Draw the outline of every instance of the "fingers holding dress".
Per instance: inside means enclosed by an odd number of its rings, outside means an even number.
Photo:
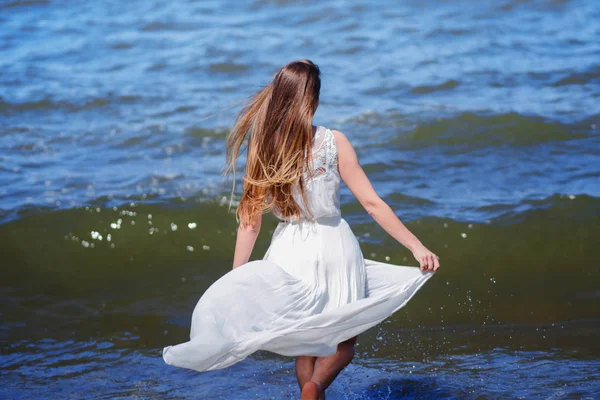
[[[438,270],[440,267],[439,257],[434,255],[434,268],[433,270],[434,272]]]
[[[418,262],[419,261],[421,271],[425,272],[430,271],[435,272],[440,267],[439,258],[432,252],[423,246],[414,251],[413,254]]]

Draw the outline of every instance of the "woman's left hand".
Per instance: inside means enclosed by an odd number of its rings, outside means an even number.
[[[421,245],[413,251],[413,255],[420,264],[420,269],[424,272],[429,271],[433,271],[433,272],[437,271],[440,266],[439,259],[436,255],[425,247]]]

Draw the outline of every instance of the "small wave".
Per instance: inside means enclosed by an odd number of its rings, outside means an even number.
[[[20,7],[26,7],[40,5],[46,5],[50,4],[50,0],[19,0],[17,1],[11,1],[0,3],[0,9],[4,9]]]
[[[569,178],[569,180],[586,180],[588,179],[593,180],[596,182],[600,182],[600,171],[596,170],[598,171],[583,172],[583,173],[576,174]],[[566,183],[568,182],[563,182]]]
[[[360,28],[360,25],[356,23],[349,23],[345,25],[344,25],[337,29],[338,32],[349,32],[357,30]]]
[[[510,205],[496,205],[487,207],[487,211],[505,211],[490,222],[498,225],[516,224],[526,221],[536,220],[553,221],[565,220],[574,221],[576,220],[587,221],[591,219],[600,217],[600,198],[595,197],[584,194],[556,194],[542,199],[530,200],[525,200],[518,204]],[[481,207],[479,211],[484,211]]]
[[[295,25],[299,26],[315,24],[323,20],[328,16],[320,14],[319,14],[315,14],[313,15],[309,15],[299,20]]]
[[[180,180],[184,179],[184,175],[179,173],[167,174],[162,174],[154,173],[152,176],[144,178],[138,181],[138,184],[145,186],[157,186],[169,182],[176,180]]]
[[[442,145],[467,145],[471,149],[487,146],[500,146],[504,145],[529,146],[552,141],[564,141],[587,137],[585,132],[572,132],[571,127],[558,122],[532,116],[526,116],[516,113],[511,113],[487,116],[482,116],[471,113],[464,113],[455,117],[421,125],[409,132],[402,135],[394,141],[401,145],[415,146]]]
[[[36,101],[16,103],[5,101],[0,98],[0,113],[22,113],[36,111],[65,110],[72,112],[101,108],[110,104],[123,104],[135,102],[142,98],[138,96],[112,96],[105,98],[95,98],[82,100],[81,102],[71,102],[62,100],[44,99]]]
[[[471,33],[471,31],[470,30],[458,28],[452,29],[437,28],[426,35],[426,37],[441,37],[447,40],[447,36],[459,36]]]
[[[196,106],[179,106],[175,108],[175,109],[158,113],[154,114],[152,114],[152,117],[164,118],[167,117],[174,115],[181,114],[186,114],[196,110],[199,108]]]
[[[7,102],[0,99],[0,113],[7,112],[15,112],[32,111],[45,110],[55,108],[59,108],[60,104],[47,99],[36,101],[31,102],[13,103]]]
[[[571,85],[599,84],[600,84],[600,65],[599,67],[593,68],[587,71],[572,73],[553,83],[552,86],[557,87]]]
[[[360,46],[350,46],[352,47],[348,47],[341,49],[336,50],[332,52],[332,54],[341,55],[349,55],[358,53],[364,50],[364,47]]]
[[[170,25],[165,23],[155,22],[144,25],[141,29],[143,31],[152,31],[169,29]]]
[[[155,22],[151,22],[141,27],[140,29],[145,32],[168,31],[191,31],[199,29],[201,25],[189,23],[180,23],[174,24],[176,23]]]
[[[414,87],[410,92],[414,94],[425,94],[440,91],[444,91],[453,89],[461,85],[459,81],[453,80],[449,80],[439,85],[425,85]]]
[[[129,43],[121,42],[117,42],[110,45],[110,48],[117,50],[122,50],[129,49],[133,48],[133,45]]]
[[[196,126],[192,126],[185,131],[185,135],[191,138],[207,138],[218,137],[223,138],[229,131],[225,129],[213,129],[201,128]]]
[[[298,4],[299,3],[309,3],[305,1],[291,0],[257,0],[253,2],[252,2],[250,7],[252,8],[250,9],[257,9],[266,6],[275,5],[273,6],[281,7],[294,6]]]
[[[153,64],[147,68],[147,71],[161,71],[167,69],[169,66],[169,64],[164,62],[158,62]]]
[[[387,196],[388,201],[395,205],[400,206],[400,205],[404,206],[408,205],[413,206],[429,206],[437,204],[433,201],[426,199],[413,196],[410,196],[398,193],[394,193]]]
[[[139,136],[130,137],[125,139],[112,147],[116,149],[126,149],[139,147],[143,148],[147,148],[156,147],[156,144],[153,144],[152,141],[153,137],[146,135],[137,135]],[[113,163],[115,162],[113,159]]]
[[[210,65],[210,71],[214,72],[231,73],[237,73],[245,71],[251,68],[247,65],[243,64],[239,64],[228,62],[230,63],[215,63]]]
[[[369,127],[389,127],[410,126],[415,125],[407,119],[405,115],[392,111],[384,114],[374,110],[368,110],[356,116],[354,116],[342,122],[345,123],[358,124],[365,125]]]
[[[375,174],[379,172],[384,172],[392,167],[396,167],[400,166],[403,168],[416,168],[420,165],[416,162],[405,160],[392,160],[394,161],[382,162],[378,162],[370,163],[363,165],[363,168],[366,173],[371,174],[371,173]]]

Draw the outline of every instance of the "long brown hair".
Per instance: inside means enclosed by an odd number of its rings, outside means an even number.
[[[298,60],[285,65],[276,73],[272,82],[264,88],[251,96],[250,101],[242,108],[226,141],[227,173],[234,172],[233,182],[235,190],[235,165],[244,141],[248,138],[246,172],[244,178],[242,195],[237,211],[237,215],[243,225],[253,224],[258,214],[275,209],[285,218],[300,216],[300,207],[292,195],[295,186],[299,189],[303,201],[306,205],[304,173],[311,170],[308,166],[311,162],[311,152],[313,137],[312,120],[318,106],[320,90],[320,70],[311,60]]]

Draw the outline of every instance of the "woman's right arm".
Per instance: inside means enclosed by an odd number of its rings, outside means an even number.
[[[422,271],[437,271],[440,265],[437,256],[426,248],[410,230],[404,225],[385,201],[379,197],[359,163],[355,150],[346,137],[341,132],[333,130],[338,150],[338,165],[341,178],[364,208],[387,233],[411,251],[418,262]]]

